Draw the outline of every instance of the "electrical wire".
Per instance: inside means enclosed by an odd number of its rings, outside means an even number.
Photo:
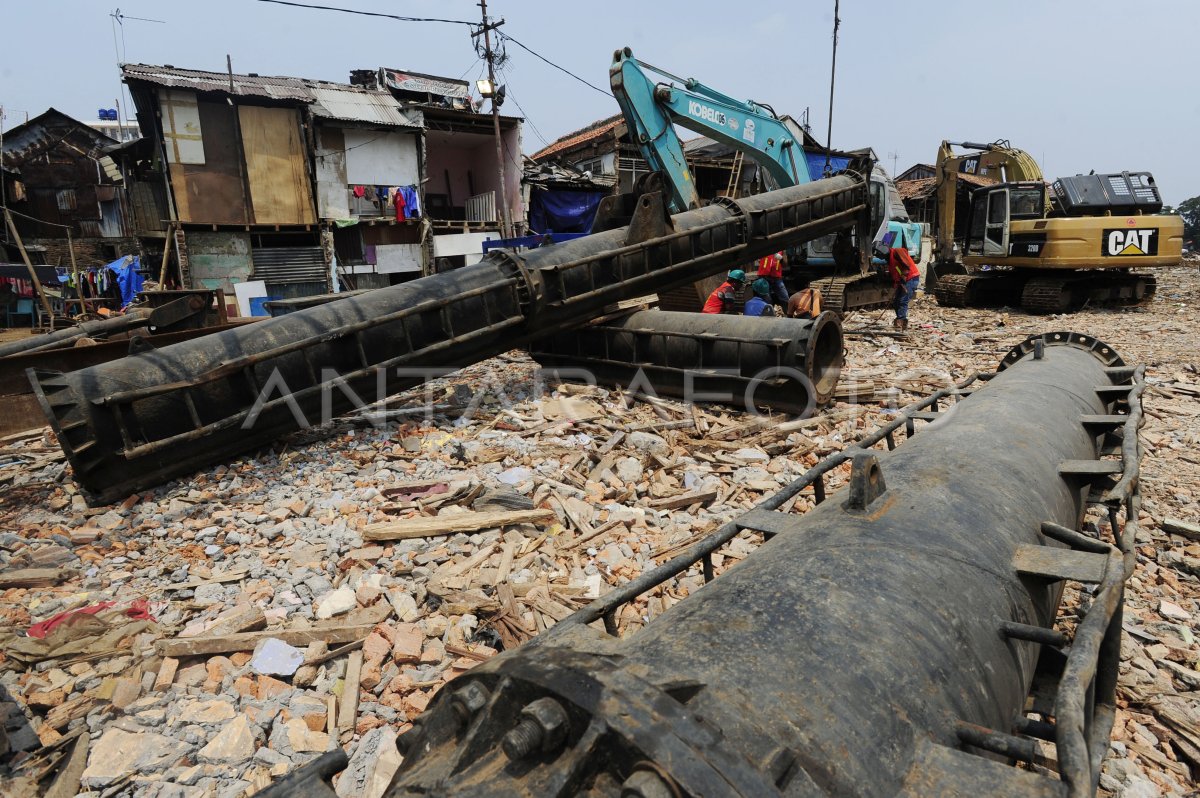
[[[505,40],[510,41],[519,47],[545,63],[566,74],[577,81],[600,93],[612,98],[613,96],[610,92],[595,85],[538,53],[510,35],[497,29],[498,36]]]
[[[423,22],[453,24],[459,24],[473,27],[478,24],[472,21],[442,18],[419,17],[407,16],[321,5],[295,2],[288,0],[257,0],[257,2],[269,3],[287,6],[317,10],[324,10],[366,16],[384,18],[408,22]]]
[[[511,91],[511,80],[510,76],[506,70],[502,70],[502,76],[506,78],[506,98],[511,99],[517,107],[528,124],[538,138],[542,141],[545,146],[549,146],[550,142],[541,133],[528,114]]]

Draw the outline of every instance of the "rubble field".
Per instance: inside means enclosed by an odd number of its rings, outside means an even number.
[[[2,794],[239,798],[339,744],[351,757],[335,788],[341,798],[378,797],[400,761],[394,742],[443,684],[500,651],[531,638],[594,598],[662,562],[888,419],[903,405],[995,364],[1030,333],[1073,329],[1100,338],[1147,371],[1138,568],[1128,583],[1117,719],[1100,791],[1127,797],[1194,794],[1200,766],[1200,344],[1200,274],[1195,261],[1160,273],[1157,296],[1145,306],[1039,318],[1016,311],[944,309],[924,295],[915,302],[907,335],[892,334],[889,311],[852,314],[847,320],[847,363],[836,403],[807,420],[754,416],[719,406],[695,406],[588,385],[541,384],[534,361],[515,351],[390,400],[380,417],[359,415],[292,436],[275,447],[104,507],[88,509],[50,432],[41,429],[0,440],[0,711],[6,715]],[[704,584],[696,568],[625,608],[617,620],[621,634],[632,632]],[[718,572],[749,556],[762,540],[744,533],[714,558]],[[808,489],[786,509],[803,514],[813,503]],[[1069,588],[1065,614],[1089,597]],[[834,489],[848,476],[845,466],[833,474]]]

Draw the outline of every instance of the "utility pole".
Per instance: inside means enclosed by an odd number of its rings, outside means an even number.
[[[504,24],[504,19],[494,23],[489,22],[487,13],[486,0],[481,0],[478,4],[481,8],[482,24],[478,31],[473,32],[472,37],[483,36],[488,75],[491,88],[492,116],[496,148],[499,185],[497,205],[500,211],[501,231],[502,237],[509,238],[513,235],[505,189],[505,173],[504,156],[497,99],[497,87],[494,67],[495,55],[491,45],[490,32]]]
[[[829,103],[829,108],[827,128],[827,156],[823,175],[827,177],[831,175],[831,143],[832,123],[836,69],[836,55],[838,40],[838,32],[840,25],[839,11],[840,7],[840,0],[835,0],[833,27],[833,38]]]

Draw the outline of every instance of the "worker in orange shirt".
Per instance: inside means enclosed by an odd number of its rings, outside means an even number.
[[[788,306],[790,297],[782,278],[782,272],[785,256],[783,252],[777,252],[759,259],[756,263],[758,278],[767,280],[771,293],[771,298],[778,304],[786,308]]]
[[[729,314],[734,312],[735,303],[744,285],[746,276],[743,269],[734,269],[728,272],[727,279],[710,294],[702,309],[702,313],[721,314]]]
[[[894,328],[901,331],[906,330],[908,325],[908,306],[914,295],[919,282],[919,270],[905,247],[890,247],[888,255],[888,270],[894,286],[893,306],[896,314]]]

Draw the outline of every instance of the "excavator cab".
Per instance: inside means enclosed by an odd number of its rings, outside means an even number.
[[[1012,221],[1041,219],[1045,217],[1046,192],[1044,184],[1037,182],[1015,182],[983,187],[976,190],[971,197],[971,212],[965,253],[969,256],[1003,259],[1010,257],[1038,257],[1041,247],[1037,241],[1027,240],[1028,236],[1012,234]]]

